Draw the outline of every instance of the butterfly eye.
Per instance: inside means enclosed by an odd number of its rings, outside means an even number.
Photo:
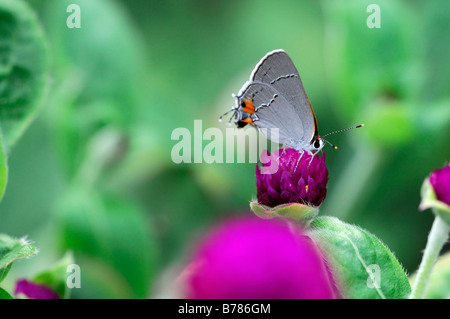
[[[242,100],[240,104],[242,108],[245,108],[246,106],[244,101]]]
[[[320,148],[321,144],[319,139],[316,139],[314,143],[314,147],[317,149]]]

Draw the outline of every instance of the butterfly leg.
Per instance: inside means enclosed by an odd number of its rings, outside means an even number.
[[[296,170],[301,159],[302,158],[305,151],[301,151],[301,155],[297,161],[294,171],[294,175],[295,174]]]
[[[283,151],[282,151],[281,155],[278,156],[277,161],[281,158],[280,157],[284,155],[286,150],[286,148],[284,147],[282,147]]]
[[[314,156],[320,152],[324,153],[323,152],[323,149],[322,151],[323,146],[322,144],[322,147],[312,154],[311,159],[308,165],[308,169],[310,165],[311,164],[314,157]]]
[[[310,165],[311,164],[314,157],[318,152],[313,152],[312,157],[311,155],[311,159],[308,165],[308,169]]]

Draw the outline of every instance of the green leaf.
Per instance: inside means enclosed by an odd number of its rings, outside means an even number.
[[[6,149],[9,150],[21,135],[30,123],[39,107],[46,90],[48,62],[46,45],[42,28],[33,11],[21,0],[0,0],[0,102],[0,124]]]
[[[32,245],[25,239],[15,239],[9,236],[4,234],[0,234],[0,281],[5,278],[13,262],[21,258],[29,257],[37,252],[36,248]]]
[[[407,298],[411,290],[408,279],[403,269],[391,251],[377,238],[362,228],[345,223],[334,217],[319,217],[313,221],[310,227],[310,234],[323,250],[327,260],[330,264],[341,292],[344,298],[373,299],[387,299]],[[378,269],[379,281],[370,281],[370,274],[377,276]]]
[[[259,217],[265,219],[270,219],[278,217],[287,219],[295,221],[305,225],[308,225],[312,219],[313,219],[318,215],[319,211],[319,207],[310,206],[298,203],[291,203],[279,205],[275,207],[269,207],[258,203],[255,201],[250,203],[250,207],[253,212]]]
[[[34,277],[33,282],[40,284],[43,284],[49,287],[59,295],[62,299],[69,298],[69,290],[66,283],[67,275],[67,268],[69,265],[74,263],[74,258],[72,252],[67,252],[64,257],[53,266],[46,270],[41,272]]]
[[[429,279],[428,285],[425,292],[424,298],[429,299],[450,299],[450,253],[446,253],[439,258],[434,267],[431,275]],[[414,283],[416,278],[416,274],[410,277],[410,284]]]
[[[0,299],[14,299],[9,293],[0,287]]]
[[[120,274],[134,291],[134,297],[143,298],[148,296],[150,286],[156,274],[157,258],[155,242],[148,224],[140,208],[130,201],[106,194],[99,194],[92,190],[75,190],[63,197],[58,210],[60,219],[62,245],[65,250],[69,249],[74,251],[75,255],[78,253],[97,258],[106,262]],[[83,264],[79,264],[82,272],[86,268]]]

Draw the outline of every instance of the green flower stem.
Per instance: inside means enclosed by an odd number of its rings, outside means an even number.
[[[450,230],[450,226],[437,214],[435,214],[436,216],[431,229],[426,246],[424,253],[411,294],[409,298],[412,299],[419,299],[423,298],[433,267],[438,257],[441,250],[447,239]]]

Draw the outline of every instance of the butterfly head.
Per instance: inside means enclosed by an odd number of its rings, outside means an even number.
[[[221,122],[223,117],[228,114],[232,112],[232,114],[228,122],[229,125],[231,125],[232,120],[235,119],[237,123],[239,119],[236,117],[238,117],[239,109],[240,109],[239,102],[240,99],[234,94],[231,95],[236,99],[236,105],[226,112],[219,117],[219,122]]]
[[[241,96],[237,96],[233,94],[233,96],[236,100],[235,106],[230,110],[219,117],[219,121],[222,121],[222,117],[232,112],[232,114],[228,122],[229,126],[233,119],[238,128],[242,128],[249,124],[253,124],[255,120],[252,115],[256,112],[251,100],[242,100]]]
[[[317,136],[311,143],[312,152],[313,151],[317,152],[320,151],[324,146],[324,140],[319,136]]]

